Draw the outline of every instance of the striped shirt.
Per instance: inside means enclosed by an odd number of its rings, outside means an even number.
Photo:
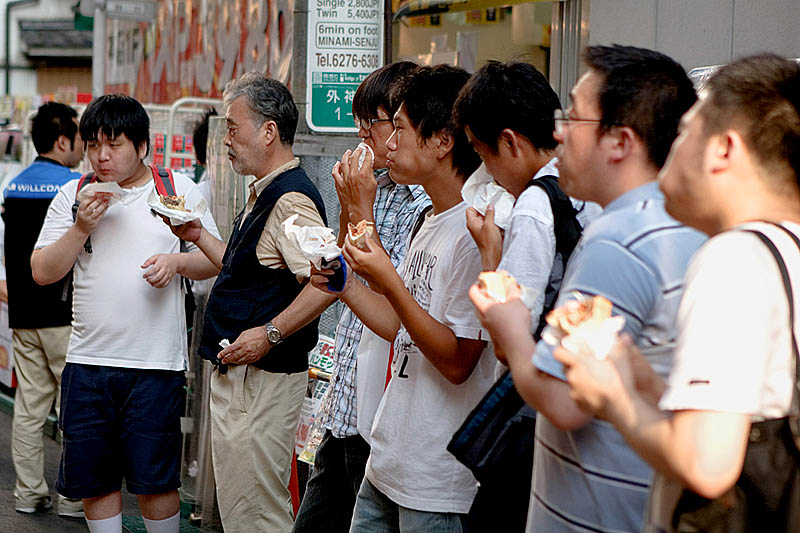
[[[325,411],[321,422],[324,428],[331,430],[333,436],[339,438],[357,435],[356,356],[357,350],[362,334],[363,324],[347,306],[343,306],[335,332],[334,364],[331,377],[329,409]],[[374,209],[375,228],[382,244],[396,269],[405,254],[406,240],[421,211],[431,203],[421,186],[415,185],[407,186],[394,183],[385,169],[375,173],[378,184]]]
[[[625,316],[625,328],[658,374],[665,378],[670,372],[676,334],[676,316],[683,288],[683,279],[692,256],[705,239],[704,235],[678,223],[666,213],[657,183],[650,183],[627,192],[609,204],[601,216],[589,225],[568,264],[557,305],[575,297],[569,293],[576,291],[588,295],[602,294],[614,304],[614,314]],[[576,431],[566,432],[558,429],[544,417],[539,417],[536,429],[532,490],[527,531],[641,532],[652,475],[650,467],[629,448],[620,434],[608,423],[595,419]],[[552,347],[540,341],[533,356],[533,363],[539,369],[563,380],[563,366],[552,357]]]

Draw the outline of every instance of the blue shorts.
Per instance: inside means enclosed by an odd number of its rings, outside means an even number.
[[[67,363],[62,374],[60,424],[63,434],[62,454],[57,485],[58,493],[70,498],[93,498],[120,490],[124,478],[128,492],[140,495],[162,494],[180,487],[180,467],[182,443],[180,421],[185,405],[185,377],[182,371],[146,370]]]

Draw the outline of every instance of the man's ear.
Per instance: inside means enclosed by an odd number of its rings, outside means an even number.
[[[448,132],[445,131],[434,134],[431,140],[434,144],[434,148],[436,151],[437,158],[441,159],[447,156],[453,149],[455,140],[453,135]]]
[[[267,146],[271,145],[274,141],[280,141],[280,137],[277,125],[275,121],[271,120],[267,120],[262,126],[263,133],[265,142]]]
[[[638,144],[642,144],[641,140],[635,132],[629,126],[614,126],[611,130],[605,133],[601,141],[608,147],[610,162],[619,163],[630,155]]]
[[[712,174],[726,171],[730,168],[732,164],[744,154],[745,144],[740,134],[734,130],[727,130],[719,134],[710,136],[705,152],[705,160],[709,170]]]
[[[62,152],[70,152],[70,140],[64,135],[59,135],[57,138],[53,148],[58,150]]]
[[[139,158],[139,159],[143,161],[147,155],[148,148],[148,144],[146,140],[143,140],[140,144],[137,150],[137,154]],[[165,166],[168,162],[165,161]]]
[[[520,157],[522,148],[521,144],[521,138],[515,131],[508,128],[502,130],[498,139],[498,152],[502,153],[507,151],[508,154],[515,158]]]

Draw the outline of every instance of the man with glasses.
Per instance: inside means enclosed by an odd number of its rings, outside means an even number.
[[[666,214],[656,178],[675,138],[680,117],[697,100],[692,86],[680,64],[655,51],[614,45],[589,47],[582,55],[589,69],[571,91],[572,107],[565,113],[554,113],[561,186],[569,196],[599,203],[605,211],[588,227],[570,259],[556,306],[584,296],[601,295],[612,301],[614,314],[624,316],[626,330],[658,373],[664,375],[670,370],[675,334],[676,313],[687,263],[704,238],[701,234],[677,223]],[[485,326],[506,355],[518,391],[540,414],[537,421],[533,477],[527,529],[531,531],[640,531],[652,472],[611,426],[584,414],[571,398],[561,365],[553,357],[553,347],[545,342],[534,343],[530,333],[530,314],[518,298],[504,304],[494,304],[474,286],[470,293]]]
[[[314,471],[307,484],[305,493],[294,527],[293,532],[348,532],[357,495],[370,451],[368,430],[377,405],[365,414],[364,391],[356,389],[356,355],[363,349],[380,361],[388,363],[389,345],[364,326],[349,307],[343,306],[335,332],[334,364],[330,384],[330,408],[321,414],[321,423],[325,433],[315,455]],[[343,245],[348,222],[357,223],[362,220],[373,222],[381,244],[396,268],[404,257],[407,237],[421,210],[430,205],[430,201],[421,186],[396,184],[390,177],[386,168],[387,140],[394,130],[391,119],[399,104],[393,97],[393,88],[418,67],[414,63],[403,61],[384,66],[367,76],[355,93],[352,106],[359,137],[373,150],[372,174],[350,172],[351,165],[358,165],[359,152],[345,152],[341,162],[336,165],[333,174],[341,206],[339,222],[339,245]],[[336,296],[322,292],[309,284],[291,307],[272,321],[283,331],[291,332],[303,321],[319,314],[336,300]],[[382,380],[377,385],[379,398],[385,384]]]

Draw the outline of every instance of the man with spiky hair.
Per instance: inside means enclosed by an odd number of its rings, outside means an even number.
[[[123,190],[124,201],[112,203],[107,194],[96,194],[76,205],[79,179],[64,185],[51,203],[31,259],[32,274],[38,284],[50,284],[63,278],[72,270],[74,279],[72,332],[62,379],[61,427],[65,436],[57,490],[66,497],[83,499],[87,522],[91,533],[119,533],[121,529],[121,486],[124,479],[129,492],[136,494],[148,532],[178,532],[179,524],[180,461],[182,438],[180,420],[184,407],[184,387],[188,356],[183,291],[179,274],[196,280],[212,276],[217,270],[192,244],[182,253],[182,243],[148,207],[147,198],[154,189],[154,171],[143,163],[149,149],[149,117],[139,102],[125,95],[104,95],[89,103],[78,126],[95,176],[100,183],[116,183]],[[174,184],[178,195],[187,195],[196,187],[190,179],[175,175]],[[217,231],[209,212],[202,219],[211,232]]]
[[[446,450],[448,440],[492,383],[494,363],[485,351],[486,336],[469,304],[466,290],[480,272],[480,254],[465,225],[466,206],[459,193],[466,178],[477,168],[479,160],[463,132],[453,127],[452,112],[455,98],[470,76],[463,69],[442,65],[421,68],[403,82],[398,92],[399,107],[393,118],[394,130],[387,141],[387,163],[391,177],[396,183],[421,185],[431,198],[432,210],[424,215],[411,233],[406,256],[397,271],[385,252],[370,239],[363,251],[347,239],[343,252],[348,263],[369,285],[350,279],[339,297],[375,333],[393,344],[392,376],[376,415],[371,434],[371,450],[364,480],[358,493],[351,531],[461,531],[477,488],[473,475]],[[314,275],[312,282],[324,291],[326,278]]]

